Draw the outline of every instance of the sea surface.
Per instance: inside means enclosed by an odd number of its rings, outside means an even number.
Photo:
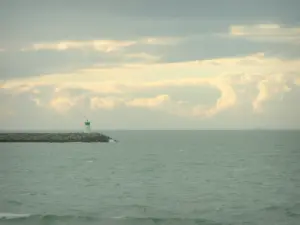
[[[0,224],[18,224],[22,225],[49,224],[65,224],[136,225],[152,225],[157,224],[180,225],[300,225],[300,131],[108,131],[104,133],[119,141],[119,143],[0,143]]]

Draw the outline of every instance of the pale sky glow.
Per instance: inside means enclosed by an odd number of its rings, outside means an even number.
[[[267,7],[257,0],[239,7],[240,12],[235,8],[236,0],[230,0],[223,13],[218,15],[219,5],[200,1],[173,1],[173,7],[180,9],[176,15],[168,5],[157,0],[150,3],[142,0],[137,6],[134,0],[129,0],[133,8],[126,6],[120,1],[73,1],[73,5],[67,0],[58,5],[53,1],[44,6],[34,1],[30,1],[25,5],[20,1],[12,0],[0,2],[0,29],[7,32],[0,36],[0,104],[0,129],[81,129],[82,121],[87,117],[91,120],[94,129],[239,129],[260,128],[279,129],[300,129],[300,19],[295,9],[300,5],[275,1],[266,1]],[[207,3],[205,12],[199,9]]]

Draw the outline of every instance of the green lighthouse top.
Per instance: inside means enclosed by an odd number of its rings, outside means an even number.
[[[89,126],[90,124],[91,123],[87,120],[85,123],[86,126]]]

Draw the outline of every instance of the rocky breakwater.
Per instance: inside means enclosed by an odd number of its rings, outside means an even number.
[[[57,142],[61,143],[66,142],[116,142],[115,140],[107,136],[100,133],[81,133],[77,132],[79,133],[0,133],[0,142]]]

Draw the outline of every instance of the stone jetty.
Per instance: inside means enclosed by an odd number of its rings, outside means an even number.
[[[117,141],[107,136],[100,133],[95,132],[89,133],[78,133],[80,132],[74,133],[31,133],[27,132],[29,133],[0,133],[0,142],[52,142],[52,143],[56,142],[60,143],[67,142],[115,142]]]

